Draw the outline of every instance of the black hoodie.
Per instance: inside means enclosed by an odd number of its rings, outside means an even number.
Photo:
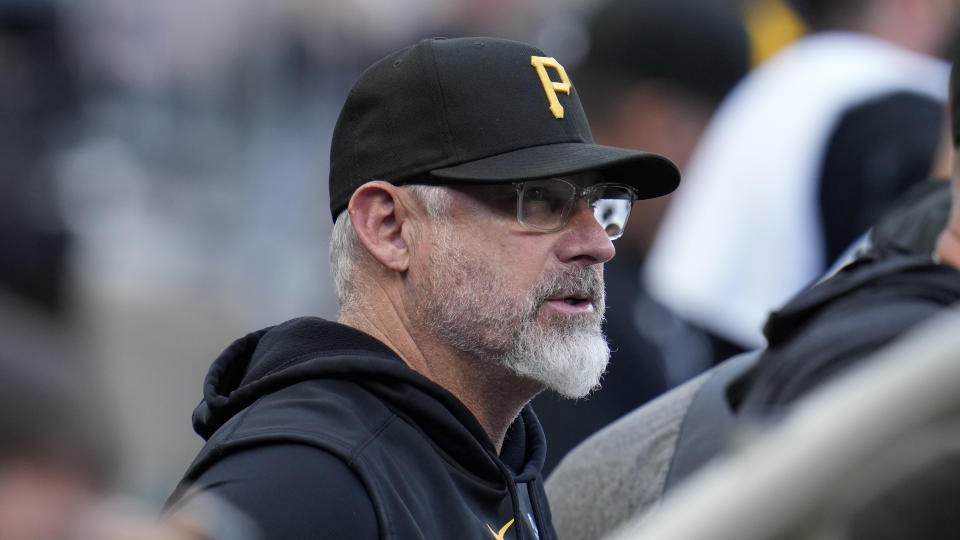
[[[209,492],[224,498],[256,520],[266,538],[531,539],[556,539],[539,472],[545,455],[544,433],[528,405],[509,428],[500,456],[476,419],[453,395],[411,369],[385,345],[359,330],[315,318],[302,318],[246,335],[229,346],[212,365],[204,382],[203,400],[193,413],[194,429],[208,441],[190,467],[170,502],[176,506],[189,504],[193,492]]]

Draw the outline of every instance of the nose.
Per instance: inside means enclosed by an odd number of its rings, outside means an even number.
[[[595,218],[592,210],[585,200],[581,199],[578,202],[568,223],[562,230],[563,236],[557,249],[557,257],[564,262],[575,262],[585,266],[604,263],[612,259],[615,254],[615,249],[612,241],[603,227]]]

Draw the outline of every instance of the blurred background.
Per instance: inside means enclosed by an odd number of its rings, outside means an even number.
[[[58,356],[97,375],[87,390],[108,404],[102,421],[114,427],[120,446],[118,490],[158,505],[168,495],[203,442],[191,430],[190,413],[200,398],[204,374],[217,353],[243,333],[301,315],[336,318],[336,300],[330,284],[327,257],[330,220],[327,199],[328,152],[334,121],[348,89],[363,68],[390,51],[430,35],[495,35],[537,44],[574,73],[592,48],[586,24],[595,0],[273,0],[167,0],[159,3],[118,0],[0,0],[0,115],[0,160],[4,172],[0,185],[0,287],[14,298],[10,320],[43,317],[46,335],[63,334],[72,338]],[[785,5],[773,0],[728,2],[749,23],[752,66],[804,31]]]

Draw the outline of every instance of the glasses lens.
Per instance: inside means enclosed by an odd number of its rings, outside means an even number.
[[[563,226],[576,192],[575,185],[560,179],[546,179],[524,182],[520,194],[519,218],[521,223],[542,230],[549,231],[556,230]]]
[[[600,184],[595,186],[591,195],[591,205],[593,209],[595,219],[599,222],[606,232],[609,238],[616,239],[622,236],[635,198],[633,191],[629,187],[612,184]]]

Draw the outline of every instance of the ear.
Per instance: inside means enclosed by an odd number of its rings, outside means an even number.
[[[405,272],[409,265],[409,253],[406,242],[401,233],[407,213],[399,193],[399,188],[387,182],[381,181],[371,181],[360,186],[351,197],[347,208],[354,228],[360,241],[369,253],[387,268],[397,272]]]

